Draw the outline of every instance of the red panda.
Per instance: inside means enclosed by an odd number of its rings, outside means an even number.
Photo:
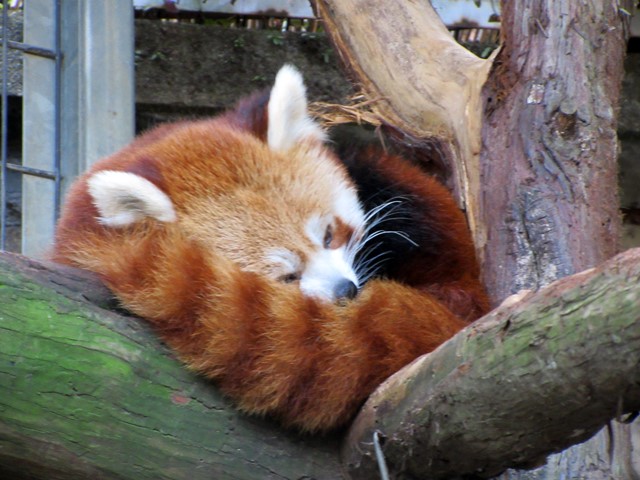
[[[465,219],[446,189],[403,159],[370,150],[339,158],[325,145],[323,130],[309,117],[302,75],[290,65],[281,68],[271,91],[242,100],[236,108],[216,118],[165,125],[148,132],[117,153],[98,162],[71,186],[56,231],[53,260],[96,272],[127,309],[149,321],[164,340],[190,368],[210,378],[245,412],[272,416],[284,424],[305,431],[327,431],[346,424],[370,393],[387,377],[422,354],[430,352],[488,309]]]

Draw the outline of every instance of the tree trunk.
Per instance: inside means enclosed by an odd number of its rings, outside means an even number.
[[[616,121],[626,45],[624,18],[619,2],[610,0],[582,2],[569,0],[527,2],[527,1],[502,2],[503,47],[495,61],[495,67],[483,92],[485,112],[482,134],[481,175],[490,185],[482,191],[478,222],[485,283],[496,300],[522,289],[537,289],[557,279],[599,264],[617,252],[620,230],[617,173],[618,149],[616,131]],[[631,451],[631,429],[614,426],[614,431],[603,431],[593,440],[557,456],[535,474],[524,474],[524,478],[556,479],[562,477],[593,479],[631,477],[619,474]],[[512,472],[503,477],[510,479],[520,477]]]
[[[480,225],[487,231],[478,236],[487,241],[480,246],[483,253],[485,282],[496,299],[503,298],[522,289],[536,289],[559,278],[594,266],[616,254],[620,231],[619,204],[617,194],[617,147],[616,121],[626,45],[621,11],[616,0],[580,2],[564,0],[551,2],[505,1],[502,12],[504,46],[495,61],[495,67],[483,92],[485,112],[482,134],[481,175],[490,185],[482,191]]]
[[[392,125],[395,139],[404,139],[421,157],[426,148],[437,143],[473,232],[487,287],[495,302],[523,288],[537,289],[556,279],[599,264],[616,252],[620,227],[617,196],[617,160],[616,119],[626,41],[625,15],[621,7],[631,10],[631,2],[608,0],[580,2],[561,0],[552,2],[519,0],[502,2],[502,48],[493,60],[468,59],[468,55],[445,34],[428,1],[399,2],[391,9],[384,0],[316,0],[316,8],[354,81],[372,98],[381,98],[377,111],[384,124]],[[606,432],[587,444],[550,460],[549,466],[534,473],[509,473],[507,478],[616,478],[615,463],[630,457],[630,429],[615,432],[615,453],[612,457]]]
[[[336,438],[308,438],[289,433],[265,421],[241,415],[206,381],[187,371],[160,342],[144,321],[114,313],[99,307],[111,305],[109,293],[88,273],[66,267],[48,267],[18,256],[0,253],[0,477],[15,479],[154,479],[290,479],[309,478],[333,480],[341,478]]]

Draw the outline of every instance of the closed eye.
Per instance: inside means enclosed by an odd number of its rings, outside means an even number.
[[[283,248],[278,248],[267,252],[266,259],[270,264],[268,268],[270,277],[282,283],[292,283],[300,280],[302,269],[302,263],[299,256],[290,250]]]
[[[301,275],[297,272],[292,272],[294,273],[290,273],[280,276],[277,280],[283,283],[292,283],[300,280]]]
[[[333,240],[333,230],[332,225],[328,225],[325,231],[325,234],[323,240],[323,246],[325,249],[330,248],[331,244]]]

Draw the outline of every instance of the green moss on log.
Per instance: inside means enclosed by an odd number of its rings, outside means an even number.
[[[186,479],[228,479],[339,478],[337,455],[332,443],[309,439],[285,432],[274,424],[238,414],[213,386],[187,371],[156,338],[142,320],[118,315],[78,299],[76,293],[34,281],[20,257],[0,255],[0,471],[25,478]],[[50,272],[49,284],[59,284],[55,272]]]
[[[499,308],[461,332],[434,352],[421,358],[392,377],[372,395],[352,426],[344,450],[346,466],[353,478],[368,479],[378,470],[370,440],[375,430],[385,438],[384,452],[398,477],[442,479],[465,475],[488,479],[511,467],[527,468],[544,461],[546,456],[588,439],[612,419],[640,408],[640,248],[620,255],[596,269],[558,281],[514,306]]]

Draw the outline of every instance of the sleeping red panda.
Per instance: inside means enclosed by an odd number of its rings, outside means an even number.
[[[128,310],[148,320],[189,367],[210,378],[245,412],[273,416],[288,426],[307,431],[329,430],[345,424],[376,386],[407,363],[438,346],[488,309],[465,219],[445,188],[403,159],[374,151],[363,151],[340,160],[324,143],[324,131],[309,117],[302,77],[293,67],[282,67],[270,92],[249,97],[231,111],[214,119],[163,125],[143,135],[122,150],[98,162],[71,187],[56,232],[54,260],[96,272]]]

